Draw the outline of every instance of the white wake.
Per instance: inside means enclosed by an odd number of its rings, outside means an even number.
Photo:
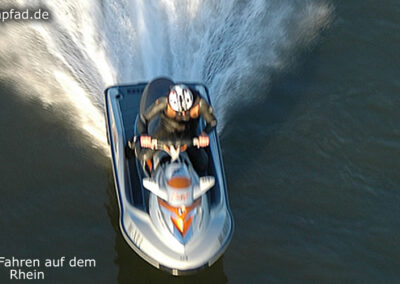
[[[49,10],[52,18],[51,22],[8,22],[0,26],[0,58],[1,64],[0,79],[13,81],[24,96],[32,96],[41,100],[44,106],[54,106],[63,111],[91,142],[95,146],[106,150],[106,143],[103,110],[103,91],[108,85],[150,80],[158,76],[167,76],[177,81],[195,81],[205,83],[209,88],[221,131],[227,122],[227,112],[231,107],[258,101],[255,90],[260,86],[268,86],[271,74],[285,68],[296,50],[310,44],[330,22],[333,7],[324,1],[262,0],[242,1],[238,0],[224,1],[202,0],[154,0],[66,1],[62,0],[36,1],[2,1],[2,7],[15,6],[25,7],[40,3]]]

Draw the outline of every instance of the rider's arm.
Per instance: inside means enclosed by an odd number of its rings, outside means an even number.
[[[214,115],[214,112],[212,107],[202,98],[201,98],[199,102],[199,114],[203,117],[206,122],[206,126],[204,130],[204,132],[206,132],[208,134],[216,127],[217,123],[217,121]]]
[[[153,104],[146,109],[145,113],[139,115],[139,118],[137,123],[137,127],[139,135],[143,135],[148,133],[148,125],[149,121],[166,109],[167,105],[167,100],[166,96],[161,98],[157,99]]]

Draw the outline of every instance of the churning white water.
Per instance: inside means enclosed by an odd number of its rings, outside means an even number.
[[[151,80],[158,76],[167,76],[177,81],[196,81],[205,83],[209,88],[219,122],[219,131],[227,122],[226,112],[232,106],[251,103],[258,100],[255,89],[267,86],[272,73],[284,69],[297,48],[307,46],[330,21],[332,10],[330,5],[325,2],[309,0],[298,1],[290,0],[255,0],[249,1],[235,0],[225,1],[203,0],[118,0],[103,1],[93,0],[77,1],[52,0],[46,1],[2,1],[0,8],[12,7],[46,7],[50,12],[52,20],[48,22],[7,22],[0,25],[0,79],[14,82],[24,96],[32,96],[41,100],[44,106],[58,107],[98,148],[105,148],[106,144],[103,111],[103,91],[107,85]]]

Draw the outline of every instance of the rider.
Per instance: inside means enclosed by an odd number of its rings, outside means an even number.
[[[153,135],[153,138],[164,139],[168,138],[189,139],[198,136],[198,144],[197,149],[193,147],[188,147],[187,152],[192,163],[197,172],[201,174],[206,171],[208,163],[208,157],[205,151],[199,147],[205,147],[209,145],[209,138],[208,134],[216,127],[217,121],[213,113],[213,109],[200,94],[196,91],[183,84],[178,84],[170,87],[168,95],[157,99],[145,112],[140,114],[137,123],[137,127],[140,138],[141,149],[137,152],[138,158],[142,161],[151,161],[155,151],[152,148],[151,138],[148,134],[148,126],[150,121],[158,115],[160,115],[160,125]],[[199,135],[197,131],[200,116],[202,116],[206,122],[206,126],[203,132]]]

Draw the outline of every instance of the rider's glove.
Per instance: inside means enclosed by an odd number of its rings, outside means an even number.
[[[141,136],[140,137],[140,144],[142,148],[148,148],[152,149],[153,147],[152,143],[152,139],[151,136],[145,135]]]
[[[202,147],[206,147],[209,146],[209,136],[205,133],[203,132],[198,138],[198,148]]]

